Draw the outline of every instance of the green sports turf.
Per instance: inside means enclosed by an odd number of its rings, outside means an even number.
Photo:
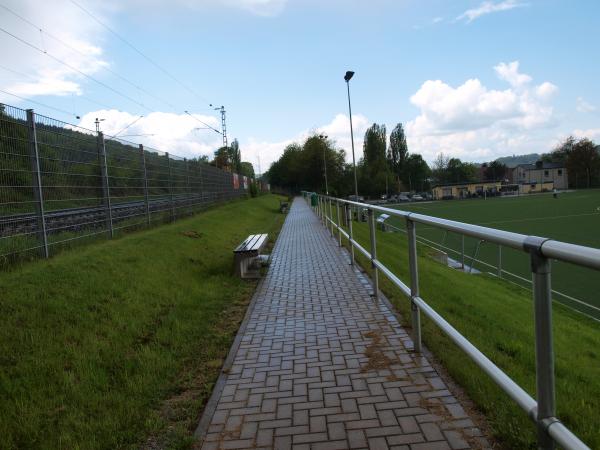
[[[556,199],[550,194],[470,200],[455,200],[396,205],[394,208],[418,212],[423,214],[515,232],[546,237],[577,244],[600,248],[600,190],[581,190],[572,192],[562,193]],[[552,285],[554,290],[594,306],[600,308],[600,275],[595,271],[561,262],[553,262]],[[531,279],[528,255],[521,251],[502,248],[502,269],[527,279]],[[418,226],[418,235],[457,251],[461,250],[461,236],[451,233],[446,234],[443,230],[427,226]],[[498,246],[490,243],[481,243],[477,258],[496,267],[498,258]],[[562,295],[555,293],[555,299],[596,318],[600,318],[600,311],[581,304]],[[470,238],[465,238],[465,263],[469,264],[476,250],[477,240]],[[491,268],[475,262],[474,268],[484,271],[496,272]],[[504,272],[503,276],[526,287],[526,283]],[[399,227],[405,226],[400,219],[393,219],[391,223]],[[448,251],[450,257],[461,259],[456,253]]]

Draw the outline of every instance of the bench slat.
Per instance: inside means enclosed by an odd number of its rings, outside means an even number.
[[[256,235],[250,235],[233,251],[235,252],[239,252],[246,251],[249,243],[254,239]]]
[[[261,234],[259,235],[251,235],[234,250],[234,253],[254,252],[261,249],[264,245],[268,237],[268,234]]]

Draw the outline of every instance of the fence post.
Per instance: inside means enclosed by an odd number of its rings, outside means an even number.
[[[418,265],[417,259],[416,232],[415,223],[407,217],[406,223],[408,234],[409,265],[410,269],[411,306],[412,337],[413,339],[414,351],[420,353],[421,351],[421,330],[420,311],[418,306],[414,301],[415,298],[419,296]]]
[[[533,286],[535,330],[536,368],[536,390],[538,406],[537,411],[538,449],[550,450],[555,448],[553,439],[549,436],[542,422],[543,420],[555,417],[555,389],[554,358],[552,328],[551,262],[538,251],[534,250],[531,254],[531,265]]]
[[[139,148],[142,166],[143,172],[143,181],[144,185],[143,189],[144,193],[144,200],[146,212],[146,220],[148,227],[150,224],[150,208],[149,203],[148,186],[147,173],[145,153],[144,149],[142,144],[139,144]]]
[[[108,173],[106,152],[104,136],[102,132],[98,130],[97,142],[100,164],[102,185],[103,197],[103,201],[106,212],[106,222],[111,240],[114,236],[112,210]]]
[[[332,210],[332,202],[331,198],[328,198],[329,218],[329,223],[330,233],[333,238],[334,236],[334,230]]]
[[[341,248],[342,244],[342,233],[341,229],[342,225],[342,218],[340,212],[340,208],[339,201],[336,201],[336,205],[338,232],[338,243]]]
[[[191,196],[189,174],[188,162],[187,158],[184,158],[184,162],[186,178],[186,198],[187,202],[188,212],[191,216],[192,212],[191,201]]]
[[[200,208],[202,206],[204,199],[203,177],[202,168],[202,164],[203,164],[200,160],[198,163],[199,183]],[[242,178],[242,182],[243,184],[243,180]]]
[[[38,238],[43,248],[44,257],[48,258],[49,254],[45,216],[44,210],[42,184],[40,169],[38,145],[37,144],[37,137],[34,112],[31,108],[26,111],[27,115],[28,135],[29,138],[30,156],[32,171],[32,183],[37,219],[37,230]]]
[[[353,222],[352,217],[348,218],[349,214],[351,216],[352,214],[351,208],[346,204],[344,204],[345,212],[348,221],[348,225],[350,246],[351,260],[350,264],[353,265],[355,264],[354,246],[352,240],[353,242],[353,231],[352,224]]]
[[[378,270],[374,262],[377,258],[376,249],[376,239],[375,216],[373,211],[370,207],[368,210],[369,222],[370,237],[371,249],[371,263],[373,270],[373,298],[378,299],[379,286],[378,279]]]
[[[498,244],[497,266],[497,276],[500,278],[502,278],[502,248],[500,244]]]
[[[170,153],[166,152],[166,156],[168,165],[168,187],[170,202],[170,220],[174,222],[175,216],[174,205],[172,189],[172,180],[171,163],[170,159],[169,154]]]

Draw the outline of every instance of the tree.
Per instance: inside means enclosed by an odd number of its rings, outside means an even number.
[[[469,163],[463,163],[459,158],[450,158],[441,153],[436,158],[433,165],[433,177],[438,184],[453,183],[477,181],[478,168],[475,164]]]
[[[390,175],[386,156],[387,136],[385,125],[379,125],[374,123],[366,132],[364,137],[363,150],[364,155],[361,164],[361,184],[359,191],[371,196],[376,196],[385,192],[389,176]]]
[[[429,179],[431,175],[431,170],[420,154],[410,154],[405,161],[405,168],[404,172],[406,177],[406,185],[410,191],[416,190],[417,191],[421,191],[429,190]]]
[[[231,164],[232,171],[237,173],[241,173],[241,154],[238,140],[234,139],[231,144],[228,148],[229,160]]]
[[[450,158],[443,153],[439,153],[436,157],[433,163],[433,169],[432,173],[434,178],[437,183],[448,183],[448,175],[447,171],[448,165]]]
[[[400,180],[405,180],[405,166],[408,156],[408,150],[406,138],[402,124],[399,122],[390,134],[390,144],[387,157],[388,157],[388,162],[390,169],[395,175],[397,184],[399,185]]]
[[[508,169],[506,165],[498,161],[494,161],[489,163],[485,169],[483,174],[485,180],[495,181],[504,179],[508,171]]]
[[[566,164],[569,175],[572,180],[573,176],[576,180],[585,180],[587,189],[599,181],[600,169],[600,156],[595,144],[591,140],[584,138],[574,143],[571,149],[568,153]]]
[[[241,162],[240,164],[240,168],[239,173],[240,175],[252,178],[256,177],[255,176],[255,172],[253,166],[250,162]]]
[[[213,161],[211,161],[211,165],[213,165],[224,170],[231,170],[231,164],[230,155],[228,147],[222,147],[215,151]]]

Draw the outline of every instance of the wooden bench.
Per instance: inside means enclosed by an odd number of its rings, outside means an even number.
[[[280,207],[279,209],[281,213],[285,213],[288,211],[289,207],[289,201],[284,201],[280,200],[279,203],[280,203]]]
[[[242,278],[260,278],[260,260],[259,256],[262,249],[266,246],[268,238],[268,234],[249,235],[234,251],[234,257],[236,274]]]

